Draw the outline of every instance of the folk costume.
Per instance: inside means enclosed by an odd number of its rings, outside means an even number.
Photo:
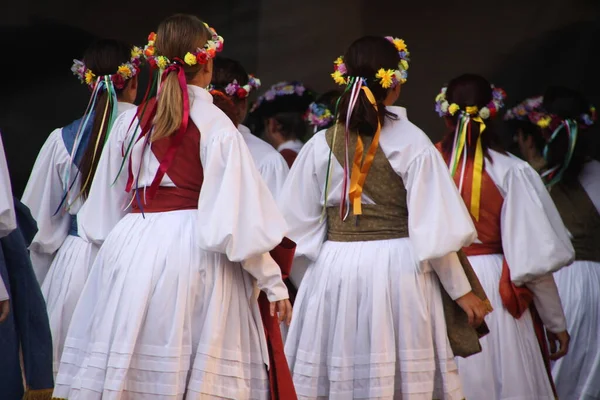
[[[86,213],[80,224],[86,235],[96,240],[110,230],[97,257],[75,313],[74,322],[70,327],[56,384],[55,397],[74,399],[113,399],[126,395],[132,399],[196,398],[267,399],[270,391],[267,370],[269,359],[257,301],[259,289],[264,290],[271,302],[289,297],[279,268],[268,252],[281,243],[286,227],[273,199],[257,170],[242,137],[226,115],[212,104],[212,97],[205,89],[186,84],[181,61],[166,61],[164,74],[177,73],[185,104],[181,129],[170,137],[149,142],[155,106],[150,102],[139,107],[145,112],[129,111],[120,117],[111,136],[111,144],[103,155],[113,167],[99,170],[99,174],[117,172],[124,163],[129,165],[130,175],[119,175],[119,180],[125,179],[132,193],[127,197],[107,195],[107,202],[97,201],[96,218]],[[222,40],[212,29],[213,37],[200,52],[213,54],[222,47]],[[114,174],[96,179],[93,185],[114,181]],[[131,155],[124,159],[121,150],[132,143]],[[111,190],[125,187],[117,180]],[[129,202],[131,211],[121,218]],[[118,221],[111,231],[110,221]]]
[[[503,106],[504,92],[499,88],[492,87],[493,100],[480,110],[475,106],[462,110],[447,104],[444,87],[436,99],[439,116],[447,116],[459,113],[452,154],[445,159],[465,203],[468,207],[479,238],[464,250],[491,301],[494,312],[485,318],[491,334],[481,339],[483,352],[457,360],[466,398],[499,400],[504,399],[555,399],[549,371],[545,334],[539,318],[547,330],[558,333],[566,330],[566,322],[552,273],[570,263],[573,257],[573,250],[565,228],[541,180],[530,166],[516,157],[489,149],[487,158],[481,145],[481,135],[485,135],[485,121]],[[474,126],[480,130],[474,154],[468,154],[467,133]]]
[[[285,184],[279,203],[290,229],[288,236],[297,243],[297,256],[311,261],[301,283],[285,348],[299,399],[399,398],[410,399],[463,398],[459,376],[447,335],[441,291],[442,285],[453,300],[472,290],[455,252],[475,239],[474,227],[439,154],[425,134],[409,121],[404,108],[386,107],[397,119],[388,119],[372,138],[348,131],[341,123],[314,135],[302,149]],[[363,78],[351,77],[344,79],[353,95],[363,91],[376,108],[375,101]],[[392,74],[398,83],[405,80],[405,69],[403,64]],[[356,165],[364,148],[366,164]],[[344,160],[354,160],[352,166]]]
[[[77,225],[77,215],[86,198],[82,194],[83,187],[91,183],[94,176],[82,176],[79,170],[83,156],[88,146],[94,146],[96,154],[100,154],[103,143],[89,143],[94,119],[94,106],[100,94],[106,91],[109,99],[102,120],[108,127],[108,133],[115,118],[125,111],[135,107],[133,104],[117,101],[115,90],[123,88],[127,79],[137,75],[140,54],[133,52],[131,62],[122,65],[129,71],[126,78],[119,74],[97,77],[86,82],[86,78],[92,72],[80,61],[76,60],[72,71],[93,90],[88,108],[83,117],[62,128],[53,131],[44,144],[36,160],[22,199],[29,208],[38,226],[38,231],[34,238],[30,248],[34,268],[46,302],[53,338],[54,360],[54,373],[58,373],[58,365],[69,325],[76,305],[99,247],[87,242],[79,236]]]

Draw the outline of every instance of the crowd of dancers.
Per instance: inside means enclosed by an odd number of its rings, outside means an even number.
[[[408,119],[406,109],[394,106],[408,77],[410,54],[402,38],[369,36],[358,39],[334,63],[332,78],[341,88],[319,96],[295,80],[274,85],[249,104],[249,93],[260,90],[260,79],[248,74],[239,62],[219,56],[225,40],[197,17],[179,14],[164,19],[143,48],[108,39],[95,42],[71,70],[92,92],[84,117],[52,132],[40,151],[21,201],[13,200],[3,148],[0,176],[0,264],[0,331],[3,349],[1,399],[285,399],[600,399],[600,162],[592,159],[595,108],[578,92],[562,87],[550,87],[541,95],[504,110],[506,93],[479,75],[465,74],[450,80],[431,103],[448,128],[445,137],[436,145]],[[523,160],[504,150],[498,125],[508,125]],[[152,72],[148,88],[137,87],[141,67]],[[145,93],[142,103],[133,105],[139,90]]]

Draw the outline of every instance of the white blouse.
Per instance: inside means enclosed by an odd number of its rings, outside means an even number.
[[[38,155],[22,198],[22,202],[29,208],[33,217],[37,221],[38,231],[30,246],[33,267],[39,282],[42,282],[49,268],[55,253],[60,247],[68,235],[71,223],[70,215],[76,215],[83,203],[80,197],[77,201],[73,202],[69,199],[70,208],[67,213],[63,210],[56,212],[63,198],[65,172],[70,168],[70,181],[77,175],[77,167],[71,163],[71,156],[65,145],[62,135],[62,127],[53,131],[44,144]],[[128,103],[118,102],[118,114],[136,106]],[[79,177],[71,190],[73,198],[79,193]]]
[[[279,244],[286,233],[287,227],[268,188],[257,169],[243,137],[227,116],[212,103],[212,97],[209,92],[196,86],[188,85],[191,103],[190,117],[200,132],[200,158],[204,172],[204,179],[198,203],[199,235],[199,245],[203,250],[226,254],[230,261],[241,262],[243,268],[256,278],[258,287],[266,292],[270,301],[288,298],[287,290],[281,278],[280,269],[268,253]],[[78,215],[79,235],[97,244],[101,244],[119,220],[129,211],[128,206],[131,195],[124,191],[127,180],[127,168],[122,172],[114,184],[119,168],[123,161],[122,149],[136,132],[136,124],[131,122],[136,116],[136,110],[130,110],[122,115],[115,123],[109,141],[101,157],[98,169],[87,200]],[[145,149],[141,139],[133,148],[131,156],[135,174],[142,158],[142,168],[138,177],[139,187],[150,186],[160,163],[152,152]],[[161,182],[161,186],[175,187],[167,172]]]
[[[289,168],[285,160],[278,151],[274,149],[271,145],[256,136],[244,125],[239,125],[238,128],[247,145],[257,167],[263,179],[271,191],[273,197],[277,199],[281,189],[289,172]]]
[[[447,292],[455,299],[469,292],[471,288],[455,253],[459,249],[472,243],[476,236],[474,225],[440,154],[425,134],[407,119],[405,108],[387,107],[398,116],[398,120],[387,120],[381,132],[380,146],[393,168],[403,181],[407,192],[409,238],[419,261],[430,264],[439,276]],[[324,131],[320,131],[311,138],[302,149],[292,167],[279,199],[279,205],[288,223],[290,231],[288,236],[298,244],[296,255],[300,258],[292,271],[293,279],[297,284],[302,267],[309,263],[303,257],[315,261],[328,232],[326,221],[320,221],[324,200],[324,188],[326,179],[329,150]],[[341,202],[343,167],[333,158],[329,193],[327,206],[338,206]],[[373,204],[372,200],[363,193],[362,204]]]
[[[547,190],[537,172],[526,162],[510,154],[502,154],[490,149],[491,162],[486,161],[486,170],[504,198],[501,214],[502,245],[507,262],[510,267],[512,281],[518,286],[526,285],[534,294],[534,302],[545,326],[552,332],[559,332],[566,329],[566,321],[552,273],[569,264],[574,260],[574,250],[563,222]]]

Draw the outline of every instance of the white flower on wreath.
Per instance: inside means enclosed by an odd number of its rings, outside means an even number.
[[[448,111],[449,105],[448,101],[444,100],[441,104],[440,108],[443,113],[447,113]]]
[[[488,119],[490,116],[490,112],[489,108],[485,107],[483,107],[479,112],[479,116],[483,119]]]

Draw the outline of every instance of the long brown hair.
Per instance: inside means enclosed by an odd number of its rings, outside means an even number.
[[[111,75],[115,73],[120,65],[129,61],[131,57],[131,46],[121,41],[110,39],[103,39],[94,43],[88,48],[84,54],[83,60],[87,68],[91,70],[98,77],[106,75]],[[92,128],[87,146],[78,167],[83,180],[89,177],[93,178],[95,174],[103,146],[99,146],[97,150],[95,144],[104,142],[108,133],[108,122],[105,120],[103,124],[105,110],[109,99],[109,93],[104,89],[99,95],[93,111],[94,115]],[[89,183],[82,188],[82,194],[85,198],[89,193],[91,184]],[[117,96],[124,90],[115,88]],[[100,152],[94,155],[95,150]]]
[[[187,52],[194,52],[205,45],[211,34],[209,30],[201,20],[195,16],[183,14],[177,14],[163,20],[157,29],[156,48],[157,55],[162,55],[173,61],[178,58],[183,59]],[[176,71],[171,71],[163,80],[157,100],[157,109],[155,118],[153,122],[154,127],[151,137],[151,142],[171,136],[180,128],[183,116],[183,106],[182,90],[179,84]],[[202,63],[192,66],[182,63],[187,81],[191,80],[203,67]]]
[[[378,106],[377,112],[364,93],[360,92],[349,122],[349,129],[370,136],[375,134],[379,122],[383,128],[386,118],[394,119],[398,117],[387,110],[383,103],[387,96],[389,89],[385,89],[377,82],[375,77],[377,72],[380,68],[396,70],[400,60],[398,51],[393,44],[383,37],[377,36],[365,36],[355,41],[347,50],[344,56],[344,62],[346,66],[348,76],[365,78],[368,86],[374,96]],[[349,108],[350,92],[346,91],[340,98],[338,122],[345,123]]]

